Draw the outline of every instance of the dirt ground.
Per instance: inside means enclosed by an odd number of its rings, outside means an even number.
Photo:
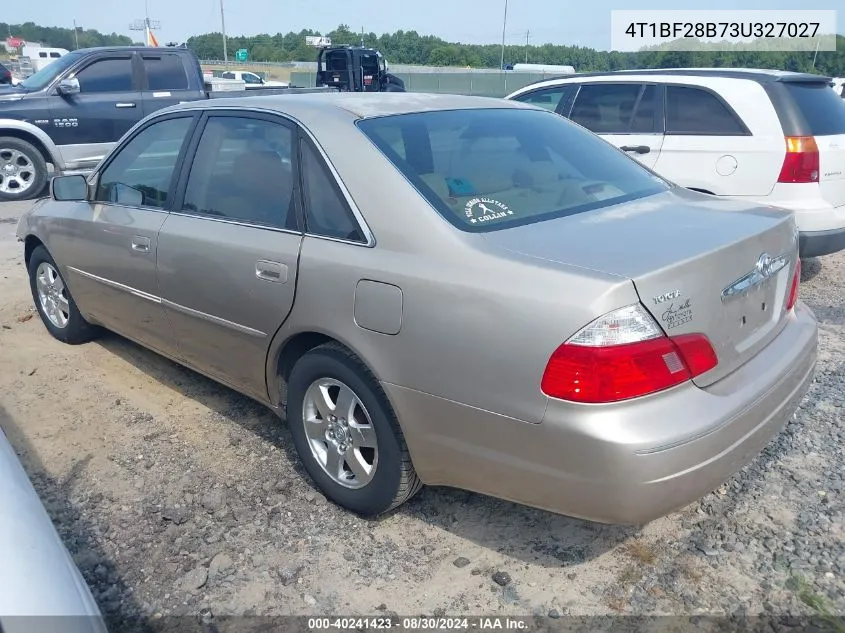
[[[14,240],[16,220],[27,204],[0,204],[0,424],[16,448],[57,527],[115,630],[126,630],[126,618],[211,611],[215,614],[265,614],[536,615],[748,613],[845,613],[845,549],[843,535],[843,408],[845,404],[845,253],[808,262],[801,294],[820,319],[822,348],[816,382],[789,427],[757,460],[719,489],[688,508],[638,529],[587,523],[456,490],[426,488],[408,504],[379,521],[364,521],[338,508],[320,496],[299,465],[285,424],[262,406],[112,334],[83,346],[66,346],[50,338],[34,310],[24,266],[22,245]]]

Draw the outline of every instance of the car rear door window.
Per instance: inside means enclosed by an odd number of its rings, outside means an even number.
[[[181,149],[193,121],[193,115],[159,121],[145,128],[119,150],[105,168],[99,178],[95,200],[128,206],[162,208],[166,206]]]
[[[90,93],[127,92],[132,90],[132,74],[131,58],[127,56],[122,58],[110,58],[97,60],[83,68],[76,75],[80,85],[81,94]]]
[[[302,179],[305,196],[306,222],[306,229],[309,234],[338,239],[359,242],[366,241],[364,235],[351,210],[342,195],[336,182],[315,150],[309,142],[303,140],[300,145]]]
[[[206,216],[277,228],[297,229],[296,208],[294,204],[294,167],[291,157],[293,129],[282,122],[250,117],[230,116],[210,116],[203,131],[195,155],[188,180],[182,210]]]
[[[570,115],[572,120],[597,134],[629,133],[635,106],[643,85],[636,83],[598,84],[587,83],[582,85],[578,93]]]
[[[147,88],[151,91],[188,90],[188,79],[181,56],[174,54],[164,54],[160,56],[151,57],[145,56],[143,61],[147,77]]]
[[[673,134],[731,136],[741,136],[749,134],[746,126],[721,98],[707,90],[694,87],[668,85],[666,89],[666,134]]]
[[[796,107],[804,118],[807,134],[815,136],[836,135],[845,134],[845,105],[842,98],[837,96],[827,85],[821,82],[786,82],[785,86]]]
[[[385,116],[359,121],[358,126],[440,214],[459,229],[474,232],[497,230],[585,212],[666,191],[669,185],[608,143],[560,116],[534,109],[479,108]],[[394,147],[400,138],[405,150],[399,153]]]
[[[656,96],[657,91],[656,86],[651,84],[643,87],[632,118],[630,128],[630,132],[636,134],[645,134],[654,133],[658,131],[656,120],[657,103]]]

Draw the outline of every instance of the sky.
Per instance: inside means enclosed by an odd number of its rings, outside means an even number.
[[[468,43],[501,43],[506,0],[228,0],[224,0],[226,32],[229,36],[298,31],[308,28],[326,32],[345,22],[353,31],[382,33],[413,29],[423,35],[436,35],[446,40]],[[707,9],[714,11],[730,9],[757,10],[832,10],[842,7],[837,16],[837,31],[845,35],[845,7],[840,0],[709,0],[705,2],[685,2],[681,0],[653,0],[639,7],[623,0],[509,0],[505,36],[507,44],[521,45],[528,41],[533,44],[551,43],[587,46],[603,50],[610,49],[611,11],[636,8],[647,10]],[[75,19],[78,26],[142,38],[142,34],[129,31],[129,24],[145,15],[145,0],[127,0],[107,6],[103,0],[47,0],[39,3],[14,2],[4,3],[2,20],[13,24],[31,21],[41,25],[72,27]],[[190,35],[221,31],[220,0],[147,0],[150,19],[160,21],[162,27],[156,33],[159,42],[185,41]]]

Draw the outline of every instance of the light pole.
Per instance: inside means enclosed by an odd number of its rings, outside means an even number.
[[[503,29],[502,32],[502,44],[501,57],[500,70],[504,70],[505,46],[506,30],[507,16],[508,0],[505,0],[504,7]]]
[[[221,21],[223,44],[224,67],[228,67],[227,40],[226,32],[225,27],[225,20],[223,0],[220,0],[220,7]]]

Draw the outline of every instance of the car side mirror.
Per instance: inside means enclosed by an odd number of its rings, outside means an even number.
[[[82,175],[68,175],[52,177],[50,185],[50,194],[53,199],[59,201],[85,201],[88,197],[88,184],[86,178]]]
[[[58,93],[63,96],[67,96],[81,93],[79,81],[77,78],[71,78],[69,79],[64,79],[59,82],[57,86]]]

